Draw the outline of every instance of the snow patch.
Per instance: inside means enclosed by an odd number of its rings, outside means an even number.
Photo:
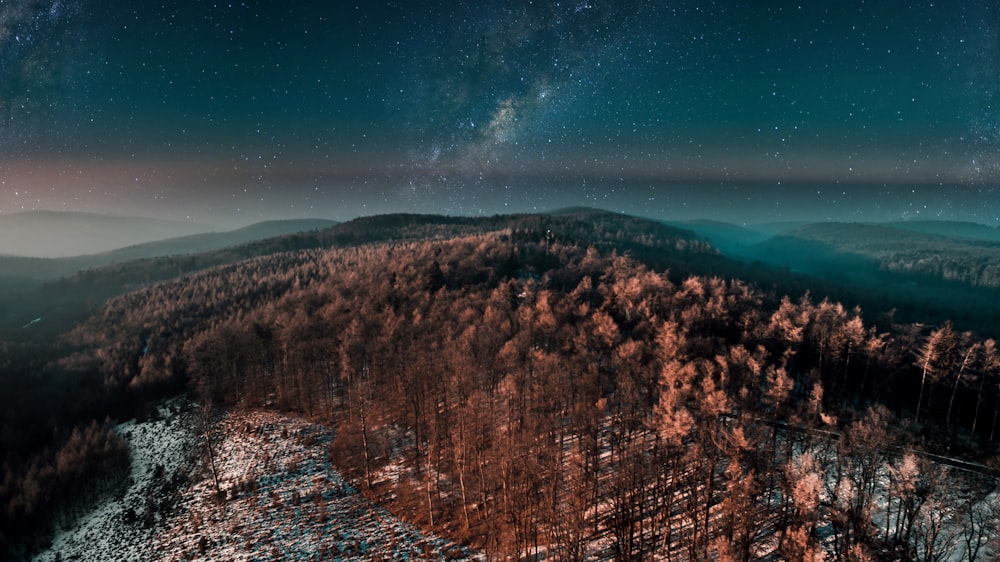
[[[331,465],[328,452],[333,440],[332,432],[324,426],[270,412],[230,412],[219,417],[212,425],[212,445],[219,485],[217,491],[205,450],[205,437],[196,433],[195,413],[181,402],[173,402],[162,408],[156,421],[122,423],[117,430],[128,442],[131,455],[130,484],[124,497],[106,499],[72,529],[60,530],[50,548],[35,558],[40,561],[68,560],[125,561],[154,560],[258,560],[262,559],[413,560],[482,560],[483,556],[403,522],[355,491]]]

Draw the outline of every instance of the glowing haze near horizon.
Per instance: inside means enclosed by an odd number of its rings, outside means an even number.
[[[272,218],[315,217],[338,219],[396,211],[470,214],[533,211],[580,204],[665,219],[707,218],[743,223],[795,220],[877,221],[921,218],[1000,223],[1000,7],[992,0],[960,2],[751,2],[747,1],[383,2],[149,2],[78,0],[10,0],[0,4],[0,215],[44,208],[156,217],[235,226]]]

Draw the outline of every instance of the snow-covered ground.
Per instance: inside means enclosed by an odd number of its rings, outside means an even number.
[[[323,426],[269,412],[234,412],[225,414],[213,424],[213,448],[221,493],[217,493],[206,455],[191,456],[193,451],[203,451],[204,437],[194,432],[193,415],[174,404],[162,409],[162,419],[152,422],[123,424],[119,429],[128,440],[132,455],[131,484],[123,499],[109,498],[72,529],[60,531],[51,548],[36,558],[40,560],[255,560],[267,559],[320,560],[461,560],[482,558],[448,541],[425,534],[372,503],[352,489],[333,468],[327,457],[333,434]],[[168,492],[178,471],[191,473],[175,495]]]
[[[152,550],[155,528],[147,528],[136,520],[134,513],[143,510],[149,495],[153,490],[157,464],[162,466],[162,475],[173,475],[187,470],[193,438],[190,421],[191,413],[182,401],[176,399],[160,408],[158,420],[139,423],[132,421],[119,425],[116,429],[128,442],[131,457],[130,484],[124,496],[119,498],[108,498],[80,520],[73,528],[58,531],[50,548],[34,559],[42,561],[61,560],[116,561],[137,561],[157,559]]]

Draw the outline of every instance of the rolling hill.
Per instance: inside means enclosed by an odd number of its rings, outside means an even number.
[[[0,255],[52,258],[68,257],[99,253],[131,245],[212,231],[211,225],[147,218],[114,216],[90,213],[50,211],[32,211],[8,215],[0,215]]]
[[[71,323],[92,306],[115,294],[143,284],[173,277],[199,268],[245,258],[255,252],[277,251],[288,236],[330,228],[339,223],[320,219],[262,222],[229,232],[199,234],[138,244],[98,254],[60,258],[0,256],[0,334],[11,338],[11,331],[22,333],[21,327],[40,317],[57,326],[50,327],[35,322],[30,325],[41,329],[40,337],[52,336],[64,323]],[[253,243],[263,241],[258,247]]]
[[[326,229],[336,225],[336,221],[321,219],[296,219],[294,220],[283,220],[265,221],[227,232],[213,232],[155,241],[125,247],[103,253],[93,257],[113,263],[163,256],[201,253],[300,232]]]
[[[911,220],[886,223],[883,225],[896,229],[928,234],[935,234],[955,238],[964,238],[976,240],[1000,242],[1000,228],[975,223],[959,221],[925,221]]]
[[[8,290],[36,286],[41,283],[72,275],[78,272],[108,266],[113,264],[169,256],[176,256],[204,253],[295,233],[328,228],[338,224],[334,221],[319,219],[266,221],[231,231],[203,233],[136,244],[96,254],[52,258],[0,255],[0,287],[8,287]]]
[[[954,235],[955,232],[988,233],[987,227],[947,223],[939,227],[929,223],[916,224],[902,223],[872,224],[848,223],[814,223],[796,228],[757,245],[760,256],[773,263],[783,261],[790,267],[821,273],[837,270],[849,275],[853,272],[872,267],[878,271],[912,276],[911,281],[942,281],[959,283],[977,287],[1000,288],[1000,241]]]
[[[335,221],[320,219],[266,221],[227,232],[206,232],[143,242],[96,253],[66,257],[34,257],[0,254],[0,278],[45,281],[72,274],[78,271],[100,267],[116,263],[166,256],[202,253],[299,232],[323,229],[336,225]],[[62,232],[61,236],[70,236],[74,227],[63,225],[53,229]],[[48,217],[43,222],[59,223],[63,217],[75,222],[74,217],[64,217],[60,214],[56,218]],[[17,232],[19,237],[26,238],[31,230],[43,227],[40,223],[29,229]],[[90,236],[85,233],[78,233],[82,236]]]

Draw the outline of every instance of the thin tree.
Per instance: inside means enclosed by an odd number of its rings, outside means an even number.
[[[943,371],[951,348],[954,344],[954,333],[950,322],[946,322],[943,327],[931,333],[923,347],[918,351],[917,364],[921,370],[921,378],[920,387],[914,420],[915,423],[919,423],[920,412],[922,405],[925,386],[928,381],[936,379]]]
[[[956,394],[964,374],[969,370],[976,361],[981,350],[983,344],[978,341],[967,346],[956,374],[949,401],[946,417],[946,425],[950,430],[951,426],[951,417]],[[972,337],[971,333],[964,333],[963,340],[968,341]]]
[[[217,497],[222,497],[222,492],[220,487],[212,437],[212,399],[206,391],[202,396],[201,401],[201,406],[198,417],[198,427],[203,439],[208,457],[210,470],[213,478],[213,482]]]
[[[1000,365],[995,340],[991,338],[982,343],[982,354],[978,376],[979,382],[977,394],[976,403],[971,429],[971,433],[974,435],[976,431],[980,410],[987,381],[995,374],[994,369]]]

